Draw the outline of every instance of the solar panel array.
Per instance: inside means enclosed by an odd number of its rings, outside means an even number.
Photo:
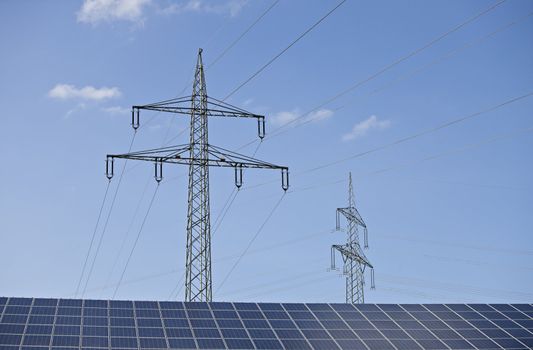
[[[0,350],[77,349],[255,349],[408,349],[533,349],[533,305],[527,304],[426,304],[375,304],[353,305],[345,304],[233,303],[222,302],[200,303],[133,301],[20,298],[0,298]]]

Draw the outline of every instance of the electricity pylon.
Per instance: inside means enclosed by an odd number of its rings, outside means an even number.
[[[286,192],[289,186],[288,167],[275,165],[249,157],[209,144],[208,139],[208,117],[256,118],[258,123],[258,136],[262,139],[265,135],[265,116],[257,115],[208,96],[207,94],[202,57],[202,49],[199,49],[192,92],[191,96],[172,99],[146,105],[132,107],[132,127],[136,130],[139,126],[139,118],[140,110],[149,110],[190,115],[190,139],[189,144],[168,147],[124,154],[107,155],[106,168],[108,179],[113,176],[114,158],[120,158],[155,162],[155,178],[158,183],[162,180],[162,163],[189,165],[187,232],[185,290],[185,301],[212,301],[211,243],[210,220],[209,167],[233,167],[235,172],[235,184],[239,189],[242,185],[243,168],[281,169],[282,187]]]
[[[345,217],[347,221],[347,243],[343,245],[332,245],[331,252],[331,268],[335,270],[335,250],[339,251],[344,262],[343,273],[346,277],[346,303],[357,304],[364,303],[364,272],[366,267],[371,268],[371,288],[374,289],[374,280],[373,267],[362,251],[359,241],[359,230],[361,227],[364,231],[364,246],[368,249],[368,238],[367,227],[361,216],[355,206],[351,173],[349,173],[349,184],[348,207],[336,209],[336,229],[340,231],[340,222],[341,216]]]

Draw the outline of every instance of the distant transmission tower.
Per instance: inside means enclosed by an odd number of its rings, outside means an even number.
[[[108,179],[113,176],[114,158],[120,158],[155,162],[155,178],[158,183],[162,180],[162,163],[189,165],[186,261],[185,301],[212,301],[211,242],[210,222],[209,167],[233,167],[235,172],[235,184],[239,189],[242,185],[243,168],[281,169],[282,187],[285,191],[289,188],[288,167],[272,164],[232,152],[208,143],[208,117],[256,118],[258,123],[258,136],[262,139],[265,135],[265,116],[257,115],[208,96],[206,91],[206,87],[202,57],[202,49],[199,49],[193,87],[192,96],[177,98],[146,105],[132,107],[132,127],[136,130],[139,126],[139,118],[140,110],[150,110],[190,115],[190,144],[181,145],[117,155],[107,155],[106,168]]]
[[[338,208],[336,212],[336,229],[340,231],[340,223],[341,215],[347,219],[347,243],[343,245],[332,245],[331,254],[331,268],[335,270],[335,250],[339,251],[343,259],[344,264],[343,273],[346,277],[346,303],[357,304],[364,303],[364,272],[366,267],[371,268],[371,288],[375,289],[373,267],[362,251],[359,241],[359,230],[361,227],[364,231],[364,240],[365,248],[368,248],[368,237],[367,228],[355,205],[351,173],[350,171],[349,178],[348,208]]]

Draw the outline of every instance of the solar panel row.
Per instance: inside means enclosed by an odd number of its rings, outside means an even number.
[[[240,349],[500,349],[533,349],[533,306],[528,304],[469,304],[431,304],[379,305],[319,304],[227,303],[222,302],[204,303],[54,299],[0,298],[0,349],[10,350],[65,349]]]

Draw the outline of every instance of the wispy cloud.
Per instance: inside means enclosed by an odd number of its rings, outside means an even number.
[[[190,12],[215,14],[222,15],[228,15],[232,17],[237,16],[246,5],[248,0],[211,1],[201,0],[189,0],[178,3],[174,3],[162,9],[160,13],[169,14],[178,14]]]
[[[78,99],[98,101],[119,97],[121,94],[120,90],[116,87],[109,88],[107,87],[96,88],[91,86],[87,86],[80,88],[67,84],[58,84],[48,92],[48,96],[52,98],[63,99],[63,100],[70,99]]]
[[[370,116],[370,117],[363,121],[355,124],[350,132],[343,135],[342,138],[343,141],[349,141],[364,136],[369,130],[374,129],[383,129],[388,128],[391,124],[390,120],[380,120],[374,115]]]
[[[144,9],[152,0],[84,0],[81,8],[77,13],[77,20],[82,23],[97,24],[101,22],[121,21],[142,22]]]
[[[295,109],[291,111],[282,111],[274,114],[270,119],[273,125],[280,126],[285,125],[289,123],[293,123],[294,125],[309,122],[317,122],[323,120],[333,117],[334,111],[327,109],[320,109],[316,111],[310,113],[306,115],[302,115],[299,109]]]
[[[102,108],[103,111],[111,115],[122,115],[131,113],[131,109],[125,107],[117,106],[110,106],[112,107],[108,107]]]
[[[305,118],[304,117],[304,121],[311,121],[315,122],[328,119],[332,117],[334,113],[334,111],[333,110],[325,109],[320,109],[311,113]]]
[[[288,123],[293,122],[300,114],[298,109],[294,109],[296,110],[288,111],[283,111],[276,113],[272,115],[269,121],[274,125],[279,126],[284,125]]]
[[[64,119],[68,119],[78,112],[83,110],[86,108],[86,104],[84,103],[78,103],[75,107],[67,111],[64,116]]]

